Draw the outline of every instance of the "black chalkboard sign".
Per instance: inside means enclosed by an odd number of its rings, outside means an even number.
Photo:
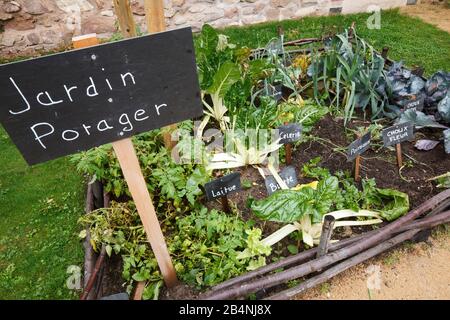
[[[412,122],[401,123],[387,128],[382,131],[383,142],[385,147],[391,146],[402,142],[411,140],[414,138],[414,134],[413,130],[414,126]]]
[[[409,110],[422,111],[424,106],[424,98],[419,96],[414,99],[408,100],[405,104],[403,110],[404,111]]]
[[[209,201],[226,196],[237,191],[241,190],[241,184],[240,177],[241,177],[240,173],[234,173],[227,175],[218,179],[206,183],[204,187],[207,200]]]
[[[191,28],[184,28],[179,30],[169,31],[44,57],[0,66],[0,121],[29,164],[35,164],[125,138],[144,132],[201,115],[202,111]]]
[[[278,128],[279,132],[280,144],[286,144],[294,142],[299,140],[301,136],[302,130],[302,126],[296,123],[293,123],[281,126]]]
[[[296,171],[294,167],[292,166],[286,166],[279,174],[281,178],[286,184],[289,188],[295,187],[298,183],[298,181]],[[268,176],[265,180],[265,184],[268,194],[269,195],[270,195],[281,188],[273,176]]]
[[[350,144],[347,151],[347,155],[348,161],[350,161],[356,158],[357,156],[362,154],[369,149],[370,145],[371,136],[370,132],[360,138],[356,140]]]

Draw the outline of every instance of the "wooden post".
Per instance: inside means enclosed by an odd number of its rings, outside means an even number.
[[[166,30],[165,20],[164,13],[164,4],[163,0],[145,0],[144,3],[145,11],[146,15],[147,27],[149,33],[161,32]],[[176,143],[172,140],[171,136],[173,131],[177,130],[177,125],[173,124],[164,128],[163,133],[163,139],[165,147],[169,150],[173,149]]]
[[[177,282],[177,277],[159,223],[153,204],[134,149],[131,138],[127,138],[119,141],[113,142],[112,144],[131,194],[142,222],[152,249],[154,253],[167,286],[172,288]],[[73,38],[73,44],[75,48],[80,48],[84,46],[89,46],[93,44],[98,44],[98,38],[90,39],[84,36],[77,38]]]
[[[355,167],[354,176],[355,182],[359,182],[360,180],[360,166],[361,156],[359,155],[357,155],[355,159]]]
[[[145,288],[145,282],[143,281],[137,283],[133,294],[132,296],[132,300],[142,300],[143,293]]]
[[[290,143],[286,144],[285,145],[285,153],[286,165],[291,165],[292,161],[292,144]],[[287,125],[290,123],[286,122],[283,124]]]
[[[400,142],[399,144],[396,144],[397,161],[399,169],[403,166],[402,159],[402,150]]]
[[[335,218],[331,215],[326,215],[324,219],[318,250],[316,255],[316,259],[328,253],[328,251],[330,240],[332,235],[333,227],[335,222]]]
[[[115,152],[120,164],[129,189],[132,196],[141,219],[149,242],[154,253],[167,287],[171,287],[175,285],[177,281],[175,270],[173,266],[157,216],[144,178],[131,139],[129,138],[118,141],[112,143]]]
[[[163,0],[145,0],[144,4],[145,8],[147,25],[148,32],[151,33],[160,32],[166,30],[165,20],[164,13],[164,5]]]
[[[135,37],[137,36],[136,27],[131,9],[130,5],[129,0],[114,0],[114,7],[115,11],[118,21],[120,30],[122,34],[125,38]]]

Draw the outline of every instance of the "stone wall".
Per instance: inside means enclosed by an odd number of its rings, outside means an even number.
[[[116,30],[115,18],[111,0],[0,0],[0,53],[2,57],[17,55],[28,55],[38,51],[45,51],[57,49],[69,45],[73,36],[90,33],[96,33],[101,37],[110,37]],[[205,22],[217,27],[244,25],[269,21],[298,18],[309,15],[325,15],[331,13],[346,13],[366,11],[370,5],[377,5],[383,8],[389,8],[405,5],[412,0],[165,0],[165,14],[168,29],[186,26],[192,26],[194,30],[199,30]],[[142,31],[146,29],[145,22],[143,0],[130,0],[135,19]]]

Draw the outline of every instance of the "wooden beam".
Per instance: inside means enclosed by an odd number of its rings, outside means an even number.
[[[115,153],[118,159],[127,184],[134,201],[144,227],[149,242],[154,253],[167,287],[171,287],[175,285],[177,281],[176,274],[165,241],[150,195],[148,191],[146,182],[143,176],[131,139],[129,138],[118,141],[112,143]]]
[[[130,5],[129,0],[114,0],[114,8],[118,21],[120,30],[122,34],[125,38],[137,37],[136,26]]]
[[[165,31],[166,29],[164,11],[164,0],[145,0],[144,3],[145,11],[146,15],[147,29],[149,33],[153,33]],[[177,129],[177,125],[173,124],[164,128],[163,133],[163,139],[165,147],[169,150],[172,150],[176,145],[175,141],[172,141],[171,134]]]
[[[163,0],[145,0],[144,4],[146,15],[147,28],[149,33],[161,32],[166,30],[165,20],[164,13],[164,4]]]

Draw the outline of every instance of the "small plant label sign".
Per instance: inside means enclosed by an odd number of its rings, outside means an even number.
[[[274,98],[277,102],[281,100],[282,98],[282,85],[275,85],[275,86],[268,84],[266,87],[266,95]]]
[[[31,165],[127,138],[137,134],[203,115],[191,27],[158,33],[61,53],[21,62],[0,65],[0,121],[26,160]]]
[[[384,129],[382,132],[382,136],[384,145],[386,147],[398,144],[405,141],[411,141],[414,137],[414,127],[412,122],[404,122]]]
[[[207,200],[208,201],[227,196],[228,195],[237,192],[241,190],[241,173],[233,173],[228,175],[227,175],[215,180],[206,183],[204,187]]]
[[[280,144],[287,144],[292,143],[299,140],[301,137],[302,131],[302,127],[300,124],[294,123],[293,123],[281,126],[278,128],[279,132]]]
[[[371,133],[369,132],[360,138],[359,138],[350,144],[347,151],[347,157],[348,161],[350,161],[354,160],[357,156],[362,154],[369,149],[371,140]]]
[[[424,98],[419,96],[406,102],[404,107],[402,111],[411,110],[418,111],[422,111],[424,106]]]
[[[294,167],[292,166],[286,166],[279,174],[281,178],[286,184],[289,188],[296,187],[294,186],[298,185],[298,181],[296,171]],[[281,188],[274,177],[272,176],[268,176],[265,180],[265,184],[268,194],[269,195],[270,195]]]

